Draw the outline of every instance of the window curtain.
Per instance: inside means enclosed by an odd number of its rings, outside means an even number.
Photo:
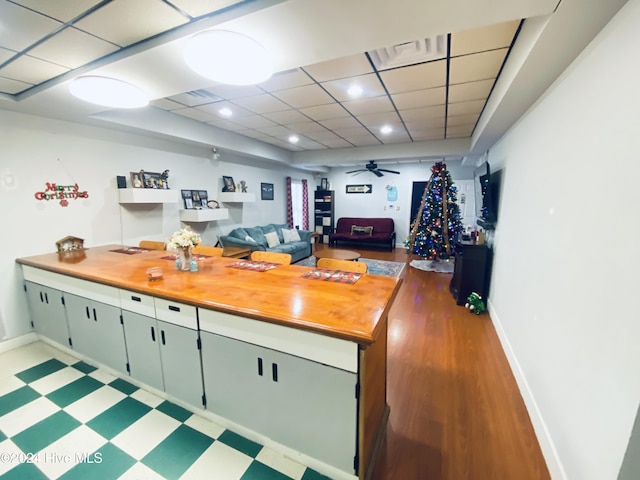
[[[293,211],[292,188],[292,179],[289,175],[286,179],[287,199],[287,223],[290,229],[294,227],[293,222]]]
[[[303,195],[303,207],[302,211],[303,219],[303,223],[302,230],[309,230],[309,217],[308,210],[309,212],[308,201],[308,183],[306,179],[302,179]]]

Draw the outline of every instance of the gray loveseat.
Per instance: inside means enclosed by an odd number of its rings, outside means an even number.
[[[263,226],[249,227],[239,227],[232,230],[229,234],[220,236],[219,240],[223,247],[229,247],[231,246],[249,248],[252,252],[257,250],[278,252],[292,254],[292,264],[311,255],[311,232],[304,230],[296,230],[301,241],[290,241],[286,242],[283,234],[282,229],[290,230],[287,224],[268,224]],[[266,235],[274,231],[280,244],[269,247]]]

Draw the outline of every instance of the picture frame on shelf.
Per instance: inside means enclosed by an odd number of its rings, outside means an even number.
[[[321,178],[321,182],[320,189],[323,190],[327,190],[329,189],[328,178]]]
[[[204,190],[181,190],[181,194],[184,202],[185,209],[205,209],[209,208],[208,192]]]
[[[181,194],[183,199],[185,209],[194,209],[193,205],[192,192],[191,190],[181,190]]]
[[[130,181],[132,188],[144,188],[143,178],[141,176],[140,172],[130,172]]]
[[[200,200],[200,204],[198,206],[199,208],[203,208],[204,209],[208,208],[208,191],[198,190],[197,192]]]
[[[141,171],[142,179],[144,186],[144,188],[165,189],[168,187],[164,179],[162,174],[157,172],[151,172]]]
[[[222,192],[235,192],[236,190],[235,182],[231,176],[223,176],[223,185]]]
[[[261,183],[261,200],[274,200],[274,189],[273,191],[274,185],[271,183]]]

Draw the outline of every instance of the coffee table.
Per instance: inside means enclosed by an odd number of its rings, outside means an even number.
[[[315,254],[316,260],[320,258],[328,258],[341,260],[356,261],[360,258],[360,254],[358,252],[346,250],[338,249],[325,249]]]
[[[222,257],[241,258],[248,258],[252,251],[248,248],[239,247],[235,247],[231,246],[232,247],[224,247]]]

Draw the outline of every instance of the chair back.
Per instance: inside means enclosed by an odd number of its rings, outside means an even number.
[[[156,241],[143,240],[139,242],[139,247],[154,250],[166,250],[166,242]]]
[[[192,253],[197,254],[205,255],[215,257],[221,257],[223,253],[223,248],[219,247],[211,246],[199,245],[192,248]]]
[[[321,258],[317,260],[317,267],[320,268],[334,270],[339,270],[358,273],[367,273],[368,268],[366,263],[362,262],[354,261],[341,260],[328,258]]]
[[[285,253],[262,251],[253,251],[250,256],[251,260],[268,262],[282,264],[287,265],[291,264],[292,258],[290,254]]]

